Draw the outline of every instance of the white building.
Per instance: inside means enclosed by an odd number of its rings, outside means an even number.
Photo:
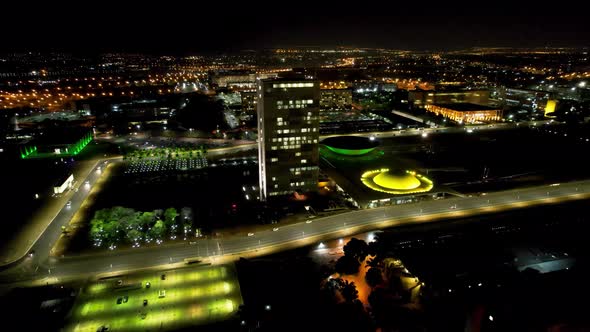
[[[54,187],[54,193],[56,194],[60,194],[73,187],[74,182],[74,178],[73,174],[69,174],[69,176],[65,176],[64,178],[60,179]]]

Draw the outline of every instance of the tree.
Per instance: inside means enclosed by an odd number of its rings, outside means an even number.
[[[103,237],[106,243],[109,245],[113,244],[119,240],[119,227],[118,223],[117,223],[113,221],[108,221],[103,224]]]
[[[137,214],[134,214],[130,215],[123,215],[117,220],[118,219],[113,220],[118,223],[119,223],[120,227],[126,231],[132,229],[140,230],[141,229],[140,220]]]
[[[178,213],[176,209],[172,207],[167,209],[164,212],[164,220],[167,226],[167,227],[171,227],[174,223],[175,219],[178,215]]]
[[[166,232],[166,226],[162,220],[158,220],[151,229],[150,232],[153,237],[158,239],[162,239],[164,236]]]
[[[111,215],[111,209],[106,208],[96,211],[95,214],[94,219],[105,220],[109,220]]]
[[[143,212],[139,218],[139,222],[142,227],[143,227],[151,225],[155,217],[155,216],[154,212]]]
[[[102,242],[104,237],[104,230],[103,232],[104,221],[100,219],[93,219],[91,220],[91,224],[90,237],[91,241],[97,244]]]
[[[141,232],[136,229],[132,229],[127,232],[127,237],[130,242],[138,242],[140,239],[141,241]]]
[[[368,254],[369,249],[367,243],[364,241],[356,238],[352,238],[343,248],[345,256],[349,256],[355,258],[359,263],[365,260],[365,259]]]
[[[345,279],[340,290],[341,294],[347,303],[348,302],[353,302],[353,301],[358,299],[358,292],[356,288],[356,286],[354,282],[350,282],[346,280]]]
[[[342,274],[355,274],[358,272],[360,265],[359,261],[355,258],[351,256],[343,255],[345,256],[340,257],[336,263],[335,267],[336,271]]]
[[[373,288],[378,285],[383,281],[381,269],[375,267],[371,267],[367,272],[365,276],[365,279],[368,285],[372,288]]]
[[[132,209],[119,206],[116,206],[111,209],[110,217],[115,220],[119,220],[124,217],[130,217],[134,215],[136,211]]]

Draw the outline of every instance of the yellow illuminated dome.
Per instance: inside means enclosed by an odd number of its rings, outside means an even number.
[[[373,178],[373,181],[378,185],[385,188],[399,190],[410,190],[420,187],[421,183],[415,176],[410,173],[400,174],[392,174],[390,171],[380,173]]]
[[[427,192],[433,188],[433,182],[424,176],[412,171],[407,171],[400,173],[396,173],[386,168],[384,169],[380,169],[368,171],[362,174],[361,179],[364,185],[365,185],[373,190],[393,194],[407,194]]]

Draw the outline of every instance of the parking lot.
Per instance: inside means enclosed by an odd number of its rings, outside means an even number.
[[[233,266],[207,266],[154,272],[147,274],[142,274],[119,276],[98,280],[87,285],[80,294],[72,310],[69,321],[66,325],[65,331],[84,331],[93,332],[108,329],[108,331],[157,331],[173,330],[194,325],[201,325],[227,318],[235,312],[242,301],[238,283]]]

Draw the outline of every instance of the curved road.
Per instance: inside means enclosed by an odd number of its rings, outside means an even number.
[[[305,222],[283,226],[275,231],[271,229],[251,235],[236,236],[227,238],[215,238],[201,239],[194,242],[169,245],[158,248],[144,248],[116,251],[108,254],[57,258],[51,258],[38,269],[33,267],[37,262],[26,260],[3,276],[4,281],[29,279],[68,278],[84,277],[104,273],[114,273],[182,262],[186,258],[198,257],[214,263],[224,260],[233,260],[243,255],[252,255],[265,254],[273,251],[307,245],[323,240],[349,235],[368,230],[386,228],[402,224],[431,222],[447,217],[458,217],[525,207],[537,204],[557,203],[568,200],[590,198],[590,180],[581,181],[492,193],[483,196],[455,198],[365,210],[360,210],[322,218],[312,219],[311,223]]]

